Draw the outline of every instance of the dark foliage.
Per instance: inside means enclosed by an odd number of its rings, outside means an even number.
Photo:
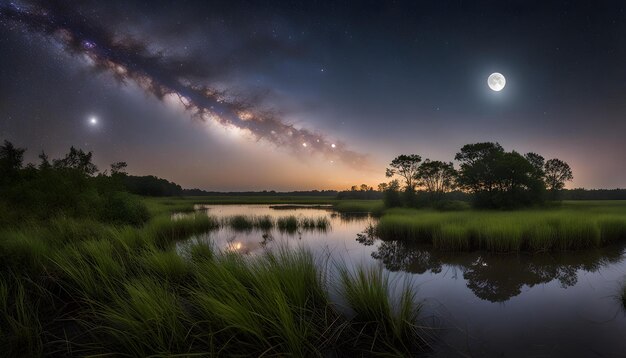
[[[399,207],[403,205],[403,201],[399,191],[400,189],[400,184],[398,180],[392,180],[389,184],[385,186],[385,189],[383,195],[383,199],[385,206],[390,208],[393,207]]]
[[[41,163],[37,166],[31,164],[24,166],[22,159],[25,149],[17,148],[5,140],[4,146],[0,146],[0,165],[2,169],[0,176],[0,224],[7,226],[17,224],[26,220],[48,220],[59,216],[96,219],[104,222],[139,225],[148,219],[148,211],[139,199],[125,191],[124,180],[127,176],[119,171],[111,175],[97,174],[97,168],[92,162],[92,154],[72,147],[67,155],[63,158],[50,161],[45,153],[40,154]]]
[[[374,190],[374,188],[369,186],[365,184],[361,184],[360,186],[352,186],[350,190],[340,191],[342,192],[337,193],[337,199],[366,200],[372,200],[379,199],[383,198],[383,192]]]
[[[138,176],[124,175],[122,180],[124,187],[131,193],[146,196],[179,196],[183,195],[183,190],[180,185],[174,183],[167,180],[150,175],[151,176]]]
[[[422,158],[416,154],[411,154],[409,155],[400,155],[393,159],[386,171],[386,177],[390,178],[396,176],[400,177],[404,185],[404,191],[414,191],[418,183],[418,172]]]
[[[514,151],[507,152],[497,143],[485,143],[467,144],[461,148],[460,152],[456,154],[455,159],[461,163],[458,178],[458,183],[460,187],[474,194],[474,205],[478,207],[491,208],[513,208],[533,205],[542,203],[544,199],[545,188],[543,168],[543,157],[535,153],[529,153],[525,157]]]
[[[457,171],[451,162],[433,161],[427,159],[422,162],[419,155],[401,155],[394,158],[386,172],[387,177],[398,177],[403,185],[397,180],[393,183],[381,183],[378,187],[384,191],[385,206],[390,207],[396,206],[419,207],[430,206],[444,210],[464,206],[451,202],[467,200],[469,194],[475,207],[509,209],[542,204],[546,197],[547,188],[550,189],[552,199],[557,199],[566,182],[574,179],[570,167],[564,162],[558,159],[545,160],[541,155],[532,152],[522,155],[515,151],[508,152],[498,143],[485,142],[464,145],[454,158],[461,164]]]
[[[564,189],[560,190],[559,195],[561,199],[566,200],[626,200],[626,189],[594,189],[590,190],[581,188],[577,188],[575,189]]]

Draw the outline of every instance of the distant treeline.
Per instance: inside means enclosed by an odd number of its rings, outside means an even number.
[[[561,191],[561,198],[565,200],[626,200],[626,189],[590,189],[577,188],[575,189],[565,189]]]
[[[176,196],[187,195],[180,185],[161,178],[156,177],[151,175],[147,176],[135,176],[124,174],[122,181],[127,191],[134,194],[146,196]]]
[[[279,196],[277,197],[286,196],[312,196],[327,197],[331,196],[333,197],[337,196],[339,192],[335,190],[319,190],[301,191],[279,192],[273,190],[253,191],[230,192],[207,191],[199,189],[182,189],[182,195],[189,196]]]
[[[229,192],[207,191],[200,189],[182,189],[180,194],[165,194],[165,196],[174,196],[178,195],[187,196],[273,196],[281,197],[292,196],[303,196],[334,197],[340,200],[376,200],[383,199],[384,191],[376,190],[345,190],[341,191],[331,190],[319,190],[301,191],[281,192],[272,190],[236,192]],[[574,189],[564,189],[560,191],[559,197],[564,200],[626,200],[626,189],[591,189],[578,188]],[[465,201],[471,201],[472,197],[470,193],[456,190],[442,194],[446,200]],[[146,195],[161,196],[158,194],[142,194],[137,191],[134,192],[141,195]]]

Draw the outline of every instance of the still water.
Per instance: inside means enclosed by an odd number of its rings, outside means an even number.
[[[277,229],[240,231],[225,228],[200,235],[178,245],[184,246],[202,240],[209,240],[220,249],[235,251],[248,255],[255,255],[279,246],[304,247],[331,261],[355,264],[382,265],[398,282],[409,276],[418,289],[418,295],[424,302],[423,316],[438,328],[434,356],[511,357],[626,357],[626,313],[617,297],[622,283],[626,278],[626,255],[623,245],[601,249],[567,253],[498,255],[476,252],[459,254],[434,251],[427,247],[414,246],[398,241],[382,241],[368,234],[368,227],[376,223],[376,219],[366,215],[355,216],[336,213],[330,208],[317,206],[297,208],[281,206],[255,205],[199,205],[196,209],[221,220],[235,215],[268,216],[275,218],[290,216],[317,218],[326,217],[330,223],[328,230],[300,230],[288,233]]]

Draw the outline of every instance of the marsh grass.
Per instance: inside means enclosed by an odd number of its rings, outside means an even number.
[[[172,242],[219,227],[221,223],[205,215],[192,215],[171,220],[166,214],[154,218],[141,228],[95,224],[93,229],[86,223],[70,219],[3,233],[0,245],[3,262],[0,274],[0,349],[10,356],[82,355],[147,356],[153,355],[256,356],[326,356],[336,354],[349,356],[401,351],[407,347],[392,347],[399,323],[385,311],[371,318],[366,327],[376,336],[363,334],[364,323],[340,312],[329,298],[326,268],[309,252],[278,248],[257,257],[246,257],[233,253],[216,251],[211,244],[199,242],[189,248],[187,257],[182,257],[173,250]],[[299,217],[289,217],[272,223],[273,227],[293,228],[326,228],[330,224],[325,217],[305,220]],[[269,218],[257,217],[252,222],[259,227],[269,227]],[[412,294],[402,307],[407,312],[415,312]],[[365,303],[369,298],[357,298],[352,292],[349,301]]]
[[[347,266],[343,265],[339,267],[339,291],[353,313],[353,324],[358,327],[359,334],[354,339],[353,344],[357,346],[365,346],[375,341],[375,345],[370,346],[370,350],[377,352],[392,352],[399,355],[423,350],[428,343],[423,335],[424,330],[417,326],[421,305],[416,302],[416,291],[409,281],[405,281],[400,290],[399,299],[394,302],[392,298],[392,288],[398,288],[391,284],[388,273],[383,272],[382,267],[371,267],[357,266],[352,272]]]
[[[176,220],[171,220],[170,216],[159,216],[149,222],[142,230],[142,239],[150,241],[160,248],[167,248],[173,241],[188,237],[192,235],[205,232],[219,228],[220,223],[213,217],[196,213],[195,214],[182,217]]]
[[[151,247],[140,255],[140,259],[141,265],[147,274],[158,279],[175,283],[185,280],[190,273],[190,268],[181,256],[177,254],[174,250],[162,251]]]
[[[283,217],[279,217],[275,219],[268,215],[259,216],[249,215],[234,215],[236,216],[225,217],[220,220],[220,227],[227,227],[239,231],[250,231],[254,229],[268,231],[277,228],[282,232],[293,233],[300,231],[312,231],[314,230],[325,231],[329,229],[331,224],[327,217],[323,216],[315,218],[291,215]]]
[[[144,356],[152,354],[165,354],[185,351],[186,339],[185,316],[177,295],[169,289],[168,285],[155,277],[144,276],[123,282],[121,289],[113,291],[109,301],[92,301],[93,309],[91,313],[99,325],[92,327],[96,333],[106,337],[103,343],[109,345],[114,351],[120,348],[129,353]]]
[[[332,227],[329,219],[326,217],[318,217],[315,221],[315,227],[316,229],[325,231]]]
[[[445,249],[455,251],[464,251],[470,249],[470,242],[472,233],[462,226],[458,224],[449,224],[451,225],[444,226],[434,232],[432,241],[435,248],[440,249]]]
[[[276,221],[278,229],[285,232],[293,233],[297,231],[299,226],[299,221],[297,217],[292,215],[291,216],[281,217],[279,217]]]
[[[302,229],[309,230],[315,229],[317,227],[316,224],[316,220],[312,218],[306,217],[304,217],[299,220],[299,225]]]
[[[385,209],[384,204],[382,200],[340,200],[334,204],[333,208],[337,211],[341,213],[371,213],[378,216],[382,214]]]
[[[277,253],[268,253],[259,260],[250,261],[240,256],[231,254],[221,256],[215,261],[205,261],[198,264],[198,286],[191,289],[191,299],[202,321],[208,326],[226,327],[223,331],[217,333],[212,337],[199,337],[204,340],[211,339],[228,343],[225,349],[234,354],[261,354],[268,349],[270,354],[284,353],[298,356],[319,355],[319,351],[326,345],[328,325],[326,319],[328,304],[312,255],[305,252],[291,252],[283,250]],[[206,329],[201,331],[211,332],[215,330]]]
[[[626,239],[626,210],[618,206],[597,207],[593,206],[565,205],[561,208],[526,210],[505,212],[499,211],[482,211],[438,212],[430,210],[398,209],[389,210],[380,220],[376,229],[377,235],[386,240],[409,240],[432,244],[438,249],[454,251],[460,251],[476,249],[498,252],[532,251],[573,250],[597,247],[621,240]]]
[[[32,293],[28,291],[29,280],[24,277],[17,277],[12,273],[0,276],[0,338],[0,348],[5,356],[36,356],[41,355],[43,348],[43,344],[41,338],[43,328],[38,316],[40,303],[40,297],[32,297]]]
[[[272,219],[269,215],[265,215],[256,218],[256,225],[259,229],[267,231],[267,230],[271,230],[275,225],[274,221]]]
[[[0,242],[0,255],[1,261],[0,265],[4,268],[11,269],[17,271],[25,271],[32,274],[38,273],[43,267],[46,253],[48,252],[49,248],[45,240],[42,239],[35,230],[25,230],[21,231],[12,231],[3,233]]]
[[[255,218],[250,216],[240,215],[236,215],[225,219],[225,223],[223,223],[227,225],[234,229],[239,230],[250,230],[254,228]]]
[[[68,292],[73,297],[79,300],[88,298],[101,299],[105,299],[114,291],[117,286],[117,282],[127,273],[122,262],[110,252],[103,251],[92,253],[83,250],[77,245],[71,245],[51,254],[50,260],[52,263],[52,273],[57,280]]]

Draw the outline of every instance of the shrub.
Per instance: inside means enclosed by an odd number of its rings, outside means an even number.
[[[127,224],[136,226],[140,226],[148,220],[150,216],[147,208],[139,198],[133,195],[123,192],[115,192],[104,197],[100,214],[101,219],[106,222],[117,224]]]

